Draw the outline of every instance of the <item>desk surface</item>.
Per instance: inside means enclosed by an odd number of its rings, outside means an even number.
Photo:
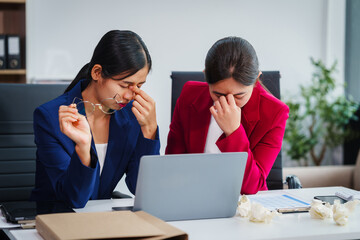
[[[195,240],[206,239],[210,240],[221,239],[233,240],[238,239],[317,239],[360,239],[360,206],[357,206],[355,212],[350,215],[348,224],[344,226],[339,226],[331,219],[324,220],[312,219],[309,213],[302,213],[284,214],[277,216],[269,223],[255,223],[251,222],[246,218],[237,217],[229,218],[170,222],[168,223],[188,233],[190,240]],[[81,209],[75,209],[76,212],[82,212],[111,211],[112,206],[128,206],[133,204],[133,199],[112,199],[110,200],[97,200],[89,201],[85,208]],[[305,200],[311,201],[315,195],[332,195],[337,191],[344,189],[341,187],[329,187],[325,188],[311,188],[305,189],[275,190],[291,193],[292,195],[300,197]],[[12,239],[17,239],[38,240],[42,239],[35,229],[30,230],[4,230]],[[270,194],[276,191],[264,191],[257,194]]]

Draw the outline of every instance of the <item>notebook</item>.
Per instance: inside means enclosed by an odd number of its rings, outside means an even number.
[[[345,189],[335,193],[335,195],[345,200],[349,201],[356,200],[360,200],[360,191],[358,191],[351,189]]]
[[[197,154],[163,155],[153,156],[143,156],[140,161],[139,171],[136,190],[134,206],[133,211],[142,210],[159,218],[166,221],[198,219],[213,218],[222,218],[231,217],[235,215],[243,179],[248,154],[243,152],[237,153]]]

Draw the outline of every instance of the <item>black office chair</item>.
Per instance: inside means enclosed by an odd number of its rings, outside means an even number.
[[[55,98],[63,93],[67,85],[61,84],[0,84],[0,202],[28,200],[35,183],[36,159],[36,146],[34,142],[33,121],[33,113],[36,107],[46,102]],[[112,198],[126,198],[131,196],[115,191]]]
[[[188,81],[198,81],[205,82],[205,77],[203,72],[189,72],[175,71],[171,73],[172,83],[171,116],[172,120],[172,118],[176,103],[177,100],[180,95],[183,85]],[[268,176],[266,180],[268,188],[271,190],[276,189],[283,189],[282,162],[282,155],[280,151]],[[263,71],[262,73],[261,80],[267,89],[276,97],[280,100],[280,75],[279,71]]]
[[[66,85],[44,84],[0,84],[0,202],[9,201],[13,201],[28,200],[35,183],[36,157],[36,146],[34,142],[33,121],[33,113],[36,107],[62,94],[65,89]]]

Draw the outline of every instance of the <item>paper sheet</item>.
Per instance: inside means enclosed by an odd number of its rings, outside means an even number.
[[[261,204],[266,208],[270,210],[274,211],[278,209],[289,208],[296,208],[309,207],[310,203],[299,198],[291,195],[287,193],[275,193],[273,194],[267,194],[251,195],[247,195],[250,200],[250,201],[257,202]]]

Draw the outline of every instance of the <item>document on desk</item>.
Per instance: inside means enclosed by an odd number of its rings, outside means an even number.
[[[280,193],[259,194],[253,195],[248,195],[248,199],[249,198],[251,202],[255,202],[259,203],[269,210],[283,212],[301,212],[308,211],[310,207],[310,203],[288,193],[284,193],[278,192]]]

